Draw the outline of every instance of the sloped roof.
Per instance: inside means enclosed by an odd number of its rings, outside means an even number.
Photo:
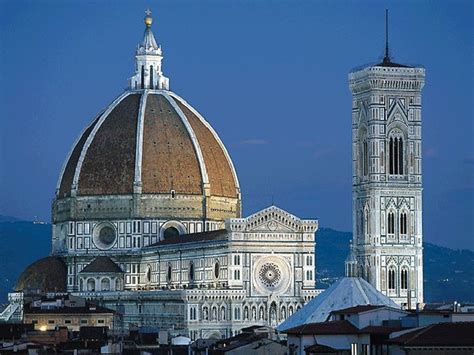
[[[298,335],[312,335],[335,334],[358,334],[358,328],[353,325],[353,324],[346,320],[337,321],[321,322],[303,324],[299,326],[292,328],[286,330],[285,333],[289,334]]]
[[[422,328],[418,328],[391,339],[391,343],[399,344],[406,347],[415,346],[474,346],[474,322],[455,322],[451,323],[439,323],[430,325]]]
[[[103,273],[107,272],[108,273],[121,273],[123,272],[121,268],[107,256],[98,256],[90,263],[83,269],[82,269],[80,273],[97,273],[95,272]]]
[[[347,308],[334,311],[331,313],[344,314],[355,314],[365,312],[384,307],[383,305],[357,305],[359,306],[355,306]]]
[[[201,242],[219,240],[228,240],[227,233],[229,232],[225,229],[220,229],[218,230],[210,231],[195,233],[180,235],[169,237],[163,240],[153,244],[149,245],[149,247],[165,245],[179,244]]]
[[[387,306],[398,309],[401,308],[394,301],[377,290],[370,284],[362,278],[349,277],[345,277],[336,282],[323,292],[304,306],[303,308],[291,316],[277,327],[277,331],[282,331],[309,323],[322,322],[326,321],[329,315],[333,311],[361,305],[376,305]]]

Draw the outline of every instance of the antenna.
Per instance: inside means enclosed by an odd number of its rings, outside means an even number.
[[[389,37],[388,26],[389,20],[388,13],[388,9],[386,9],[385,16],[385,53],[384,62],[390,62],[389,52],[388,35]]]

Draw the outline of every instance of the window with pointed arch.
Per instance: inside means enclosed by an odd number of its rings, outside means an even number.
[[[408,231],[407,224],[407,213],[404,211],[400,213],[399,218],[399,227],[400,235],[402,238],[406,238],[407,236]]]
[[[401,289],[403,290],[407,290],[408,288],[408,269],[406,268],[402,268],[400,276]]]
[[[393,237],[395,234],[395,214],[393,211],[389,211],[388,215],[387,216],[387,233],[388,235]]]
[[[364,140],[363,143],[363,176],[367,176],[368,174],[369,163],[368,150],[368,145],[367,140]]]
[[[396,286],[396,275],[395,268],[391,267],[388,272],[388,289],[391,290],[395,290]]]
[[[368,208],[365,208],[364,211],[364,234],[366,238],[368,237],[370,233],[369,222],[369,212]]]
[[[389,135],[389,139],[388,146],[389,146],[388,153],[389,157],[388,161],[389,165],[389,175],[404,175],[404,140],[402,131],[398,129],[394,129]]]

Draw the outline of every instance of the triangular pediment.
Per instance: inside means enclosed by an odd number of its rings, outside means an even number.
[[[296,232],[301,231],[302,221],[297,217],[275,206],[270,206],[246,218],[246,230],[253,232]]]
[[[402,122],[407,125],[408,120],[407,113],[402,102],[401,101],[397,99],[398,100],[393,100],[388,112],[388,116],[387,120],[389,124],[393,122]]]

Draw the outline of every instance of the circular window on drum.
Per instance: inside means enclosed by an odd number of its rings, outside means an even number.
[[[263,264],[260,269],[258,276],[261,283],[267,287],[272,288],[273,288],[277,287],[281,280],[281,272],[279,268],[275,263],[270,262]]]
[[[116,232],[113,226],[109,225],[110,224],[106,224],[100,226],[94,230],[94,242],[96,246],[100,249],[108,249],[112,247],[115,243],[116,239]]]

